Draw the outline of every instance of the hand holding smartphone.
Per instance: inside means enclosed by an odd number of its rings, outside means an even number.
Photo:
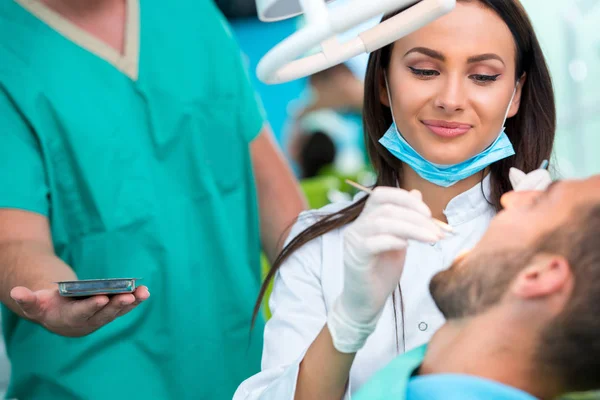
[[[116,319],[127,314],[149,298],[150,294],[146,286],[137,286],[136,279],[110,279],[58,282],[59,288],[37,290],[33,291],[26,287],[18,286],[12,289],[10,295],[15,302],[12,308],[22,316],[41,325],[50,331],[60,335],[72,337],[84,336],[93,332]]]

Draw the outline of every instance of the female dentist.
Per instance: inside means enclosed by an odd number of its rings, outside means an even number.
[[[398,354],[427,342],[444,320],[427,292],[430,277],[451,263],[458,254],[472,247],[484,233],[492,216],[501,209],[500,196],[511,189],[511,176],[518,189],[537,189],[549,183],[548,173],[538,170],[525,177],[523,171],[534,171],[551,154],[555,131],[555,105],[551,80],[541,49],[526,12],[517,0],[459,0],[454,11],[371,55],[366,79],[364,119],[368,151],[379,178],[371,195],[360,195],[352,202],[330,205],[321,210],[301,215],[268,278],[276,277],[270,303],[273,316],[266,326],[261,373],[242,383],[233,399],[348,399],[368,378]],[[455,233],[451,236],[432,221],[432,217],[449,223]]]

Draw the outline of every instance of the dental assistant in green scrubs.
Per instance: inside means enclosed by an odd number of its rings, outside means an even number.
[[[261,281],[259,258],[261,248],[273,259],[287,228],[305,205],[293,177],[275,144],[247,75],[237,43],[212,1],[104,0],[91,2],[76,0],[7,0],[0,2],[0,297],[3,303],[3,330],[13,370],[7,398],[54,400],[126,398],[157,399],[230,399],[240,381],[259,371],[263,327],[249,331],[252,309]],[[73,300],[57,296],[56,280],[137,277],[143,285],[134,294]]]

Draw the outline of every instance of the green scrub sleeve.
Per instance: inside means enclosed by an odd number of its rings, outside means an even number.
[[[266,114],[262,102],[251,81],[249,64],[246,56],[241,50],[226,21],[222,20],[231,43],[226,48],[236,54],[231,54],[232,64],[232,74],[235,81],[237,81],[237,98],[239,125],[242,135],[247,142],[250,142],[258,136],[266,121]]]
[[[29,211],[48,216],[49,212],[48,188],[41,149],[37,138],[31,127],[6,91],[0,85],[0,209],[7,208]]]

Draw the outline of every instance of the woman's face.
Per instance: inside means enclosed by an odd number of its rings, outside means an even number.
[[[394,115],[398,129],[413,148],[429,161],[439,164],[454,164],[459,163],[479,153],[489,146],[499,135],[516,84],[515,69],[516,46],[509,28],[497,14],[477,2],[459,2],[451,13],[394,43],[387,77],[391,94]],[[519,84],[508,113],[509,119],[518,112],[523,79]],[[381,100],[385,105],[389,104],[384,80]]]

